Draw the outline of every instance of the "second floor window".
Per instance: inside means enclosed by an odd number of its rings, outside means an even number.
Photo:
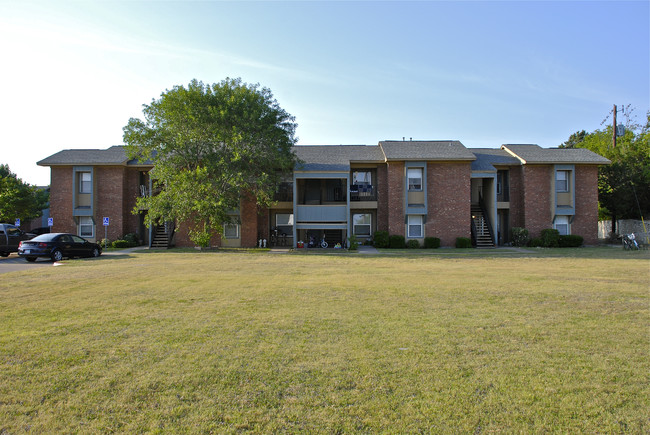
[[[89,172],[80,172],[79,175],[79,193],[83,194],[92,193],[92,182],[91,173]]]
[[[570,171],[558,170],[556,173],[556,180],[555,182],[556,192],[569,192],[569,175]]]
[[[353,183],[351,184],[358,185],[371,185],[371,172],[369,171],[354,171],[353,174]]]
[[[410,168],[407,170],[408,186],[408,191],[422,191],[423,169],[421,168]]]

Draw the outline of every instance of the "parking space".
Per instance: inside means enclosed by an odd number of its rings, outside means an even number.
[[[43,258],[39,258],[36,262],[28,263],[25,259],[20,257],[16,254],[12,254],[7,257],[0,257],[0,274],[5,273],[17,271],[28,270],[33,268],[53,266],[54,264],[51,259]]]

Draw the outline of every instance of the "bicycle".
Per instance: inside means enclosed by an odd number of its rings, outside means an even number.
[[[624,250],[639,250],[639,246],[636,240],[635,234],[633,233],[629,233],[631,234],[624,234],[622,237],[622,242]]]
[[[322,248],[327,248],[328,246],[328,244],[325,239],[325,235],[323,233],[323,236],[320,242],[319,246]]]

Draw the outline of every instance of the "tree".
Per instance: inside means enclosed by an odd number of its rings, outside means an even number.
[[[14,223],[16,219],[27,220],[33,219],[41,216],[43,209],[47,208],[49,199],[49,194],[44,190],[28,184],[24,182],[14,174],[10,170],[9,166],[5,164],[0,164],[0,222]]]
[[[228,78],[219,83],[208,85],[196,80],[191,81],[187,87],[177,86],[162,93],[159,99],[143,107],[144,120],[132,118],[124,128],[124,140],[130,157],[154,163],[150,175],[155,188],[160,188],[160,193],[154,196],[139,198],[135,210],[148,209],[146,222],[149,226],[173,220],[190,224],[190,238],[197,244],[213,231],[223,232],[223,224],[232,222],[231,211],[239,208],[241,199],[245,196],[256,201],[259,206],[266,207],[272,204],[275,191],[283,176],[293,170],[296,159],[291,147],[295,144],[296,119],[280,107],[269,89],[244,83],[239,79]]]
[[[586,134],[579,132],[575,133],[560,147],[575,148],[585,148],[595,152],[611,160],[613,164],[599,167],[599,209],[601,218],[611,218],[614,226],[616,219],[630,219],[650,215],[650,111],[646,116],[646,122],[643,126],[628,122],[625,134],[617,139],[617,146],[613,147],[612,138],[613,130],[612,126]]]

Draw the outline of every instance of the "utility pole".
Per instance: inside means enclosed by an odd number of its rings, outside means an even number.
[[[613,148],[616,148],[616,138],[617,134],[616,130],[617,126],[617,107],[614,103],[613,110]]]

